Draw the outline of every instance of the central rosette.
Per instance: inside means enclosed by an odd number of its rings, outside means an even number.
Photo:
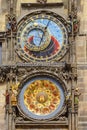
[[[45,92],[41,92],[37,94],[36,98],[38,102],[43,104],[44,103],[47,101],[48,97],[48,96]]]
[[[25,91],[24,94],[24,103],[27,109],[31,112],[37,115],[47,115],[51,113],[56,110],[60,103],[60,92],[57,86],[52,82],[48,80],[36,80],[34,81],[30,84],[29,85]]]

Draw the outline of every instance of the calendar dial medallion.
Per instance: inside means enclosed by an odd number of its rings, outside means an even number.
[[[43,120],[52,118],[58,114],[61,110],[63,106],[65,98],[64,97],[64,91],[62,87],[59,82],[52,78],[48,76],[37,76],[39,77],[34,77],[29,80],[26,82],[24,84],[18,96],[18,105],[21,112],[28,118],[30,118],[28,117],[35,119],[40,120],[44,119]]]

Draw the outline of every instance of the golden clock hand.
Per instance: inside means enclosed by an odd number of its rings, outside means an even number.
[[[46,32],[48,26],[50,22],[50,20],[49,20],[45,28],[44,27],[44,31],[42,37],[40,41],[40,44],[38,45],[40,45]]]
[[[49,20],[45,28],[45,30],[46,30],[50,22],[50,20]]]

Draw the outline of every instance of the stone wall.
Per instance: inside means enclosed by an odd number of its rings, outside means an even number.
[[[0,84],[0,130],[6,130],[5,127],[5,98],[3,94],[5,93],[5,91],[6,85],[4,84]]]
[[[58,128],[54,126],[55,127],[51,127],[51,125],[48,129],[46,126],[43,126],[43,128],[32,128],[32,127],[28,129],[27,130],[55,130],[53,129],[58,130],[66,130],[68,129],[62,128]],[[16,129],[19,130],[25,130],[27,129]]]
[[[87,34],[87,1],[85,0],[81,0],[81,12],[79,12],[79,15],[78,13],[80,20],[80,31],[79,34],[82,35],[77,37],[77,46],[76,50],[77,56],[77,60],[78,76],[78,80],[77,85],[80,90],[81,93],[79,106],[79,110],[78,127],[79,129],[77,130],[87,130],[87,36],[81,36],[84,34]]]

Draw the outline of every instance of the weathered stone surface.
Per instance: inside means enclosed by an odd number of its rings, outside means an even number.
[[[21,3],[36,3],[36,0],[28,1],[30,0],[21,0]],[[50,2],[52,3],[57,2],[62,2],[64,0],[47,0],[47,3],[51,3]]]
[[[1,129],[5,130],[5,118],[4,120],[5,114],[5,107],[4,109],[5,102],[5,98],[3,94],[5,93],[5,88],[6,86],[2,84],[0,84],[0,130],[3,130]]]

